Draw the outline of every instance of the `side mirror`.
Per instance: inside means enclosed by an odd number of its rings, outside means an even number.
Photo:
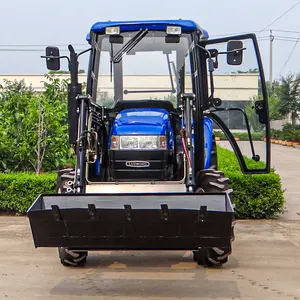
[[[227,64],[230,65],[241,65],[243,61],[243,43],[244,42],[240,41],[232,40],[234,41],[229,41],[227,44]]]
[[[47,69],[51,70],[56,71],[60,69],[60,58],[59,48],[55,47],[52,47],[50,46],[46,48],[46,59]]]

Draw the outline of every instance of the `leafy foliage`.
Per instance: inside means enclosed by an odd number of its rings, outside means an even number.
[[[218,161],[220,170],[224,171],[225,175],[230,178],[230,184],[234,191],[234,196],[233,200],[236,206],[236,216],[242,218],[267,218],[275,216],[282,212],[284,203],[283,194],[280,181],[280,177],[272,170],[271,174],[261,175],[243,175],[239,170],[239,165],[234,153],[218,146]],[[46,174],[40,175],[24,173],[16,173],[12,174],[0,174],[0,210],[7,210],[21,213],[25,213],[40,193],[55,193],[56,178],[56,174]],[[253,161],[245,158],[250,168]],[[254,165],[257,166],[257,161]]]
[[[271,129],[271,138],[284,140],[291,141],[295,141],[300,142],[300,125],[287,124],[283,126],[282,130],[277,130]]]
[[[70,71],[64,70],[58,70],[56,71],[52,70],[47,73],[49,74],[70,74]],[[84,74],[85,72],[85,70],[81,69],[79,70],[78,71],[79,74]]]
[[[232,133],[234,137],[239,139],[242,141],[247,141],[249,140],[248,133],[246,132],[234,132]],[[264,135],[262,132],[251,132],[251,134],[252,140],[256,141],[260,141],[263,139]],[[226,136],[225,135],[222,131],[214,131],[214,133],[216,137],[220,137],[220,140],[227,140]]]
[[[6,174],[0,173],[0,210],[22,213],[25,213],[40,193],[54,193],[56,184],[56,174],[45,174],[41,175],[30,173],[20,173]]]
[[[291,74],[285,77],[281,77],[280,81],[280,85],[278,89],[278,93],[280,98],[280,103],[279,101],[278,109],[279,113],[284,116],[291,115],[292,124],[295,125],[297,120],[300,115],[300,74],[295,75]]]
[[[0,94],[0,136],[1,140],[0,147],[0,171],[35,171],[38,173],[42,170],[53,170],[65,164],[70,157],[68,139],[67,108],[67,81],[56,78],[50,75],[46,75],[47,82],[44,82],[45,92],[38,94],[33,92],[33,90],[25,85],[24,81],[5,81]]]
[[[280,176],[272,169],[270,174],[265,174],[245,175],[241,173],[237,159],[234,153],[224,148],[218,147],[218,162],[220,170],[224,171],[226,177],[230,178],[230,185],[233,189],[233,201],[235,205],[236,216],[240,218],[268,218],[276,216],[283,212],[284,201],[283,192],[281,184]],[[247,166],[255,168],[259,162],[255,162],[250,159],[245,157]],[[264,164],[262,161],[260,167],[264,168]]]

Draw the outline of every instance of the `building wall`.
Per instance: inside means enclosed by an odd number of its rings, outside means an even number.
[[[225,100],[247,101],[258,93],[258,78],[257,74],[229,74],[227,75],[214,75],[215,92],[215,96]],[[170,89],[171,85],[169,75],[163,75],[151,76],[143,75],[128,75],[124,77],[124,89],[132,90],[155,89]],[[43,75],[28,75],[0,75],[0,84],[2,84],[4,79],[11,80],[9,81],[18,80],[16,81],[24,80],[26,85],[31,85],[34,90],[38,92],[44,90],[43,82],[47,81]],[[113,83],[110,82],[110,75],[106,75],[99,78],[101,89],[97,92],[112,94],[113,92]],[[125,95],[124,99],[140,99],[141,95],[145,98],[144,94],[129,94]],[[151,97],[163,98],[169,94],[166,93],[151,93]],[[79,82],[86,82],[86,74],[79,74]],[[57,77],[68,80],[69,76],[64,74],[57,75]],[[191,86],[188,79],[186,82],[187,89]],[[175,78],[173,78],[174,83],[175,85]]]

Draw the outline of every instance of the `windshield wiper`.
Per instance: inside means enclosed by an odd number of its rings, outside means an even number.
[[[145,37],[148,32],[148,29],[144,29],[143,31],[142,29],[130,40],[116,53],[112,59],[112,60],[114,63],[118,63],[122,60],[123,56],[129,52],[131,50]]]

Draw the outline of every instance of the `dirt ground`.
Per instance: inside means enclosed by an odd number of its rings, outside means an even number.
[[[236,227],[236,239],[233,245],[233,252],[228,263],[221,268],[215,269],[206,269],[193,262],[191,252],[187,251],[163,252],[126,252],[120,251],[90,252],[88,262],[84,268],[65,268],[59,263],[56,249],[48,248],[34,249],[28,218],[22,217],[0,216],[0,299],[30,300],[67,299],[118,299],[123,300],[128,299],[242,299],[246,300],[259,299],[287,299],[300,300],[300,212],[300,167],[300,150],[281,146],[275,144],[272,148],[272,165],[282,177],[283,185],[286,190],[285,195],[287,212],[277,220],[245,221],[238,221]],[[264,147],[263,142],[257,147]]]
[[[233,253],[230,258],[229,263],[218,269],[206,269],[193,262],[191,252],[187,251],[161,252],[125,252],[121,251],[91,252],[88,258],[88,262],[84,268],[66,268],[59,263],[56,249],[48,248],[34,248],[28,221],[26,217],[0,217],[0,299],[22,299],[26,300],[45,299],[181,299],[300,299],[300,224],[296,221],[238,221],[236,227],[236,240],[233,246]]]

